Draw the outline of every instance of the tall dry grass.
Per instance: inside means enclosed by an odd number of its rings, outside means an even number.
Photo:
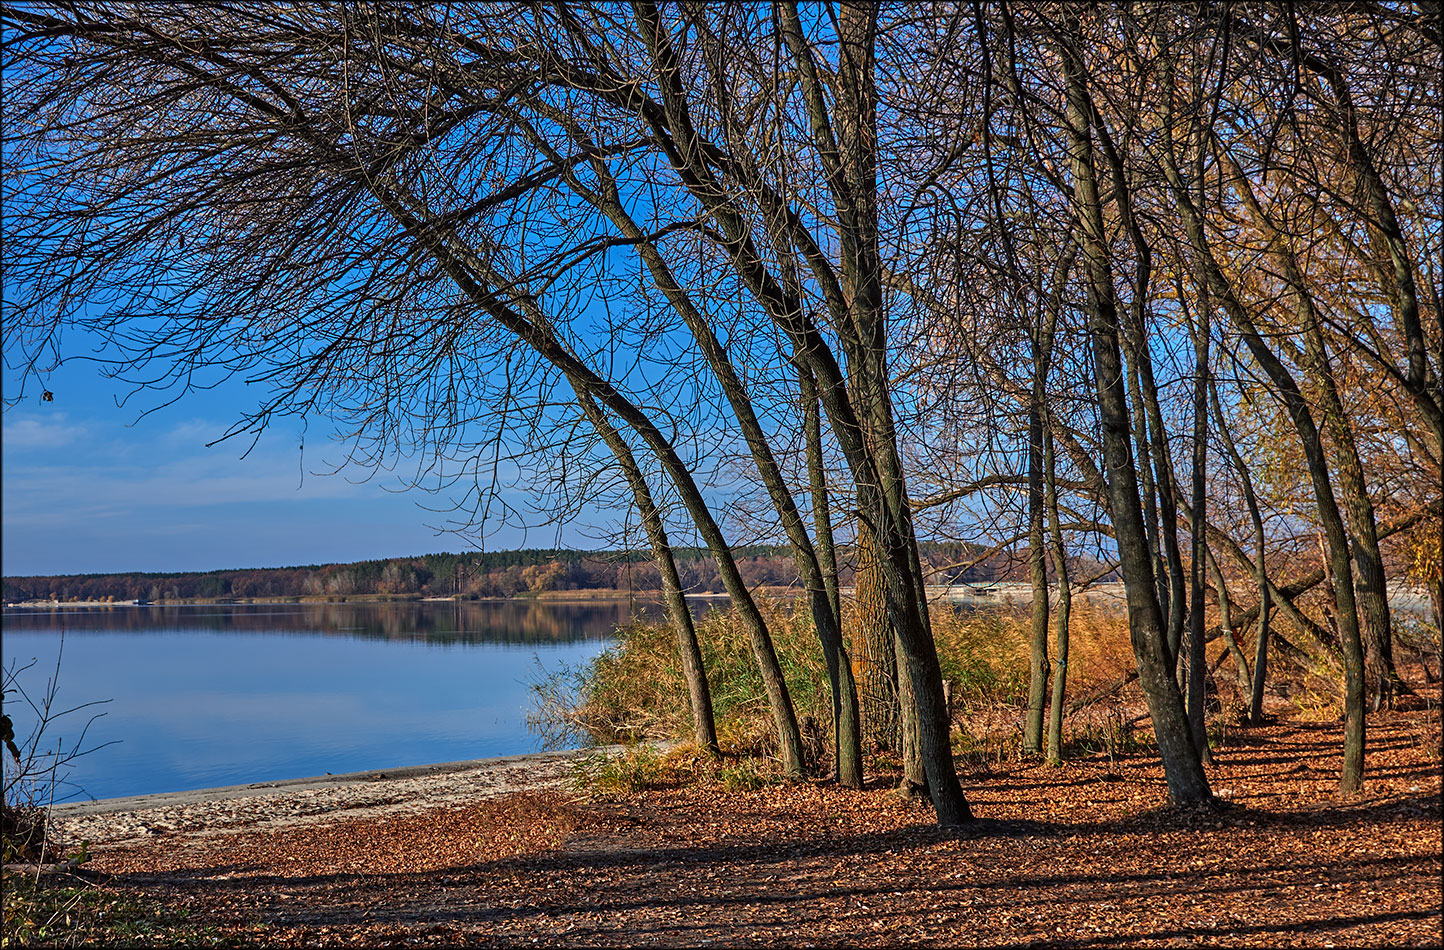
[[[689,740],[692,734],[688,695],[671,627],[664,622],[636,622],[618,631],[618,642],[584,668],[534,684],[538,708],[531,717],[534,728],[554,738],[586,738],[599,744]],[[1027,690],[1029,616],[1025,608],[956,608],[940,603],[931,609],[932,628],[943,676],[951,681],[958,722],[985,730],[1021,716]],[[697,630],[710,686],[722,751],[735,755],[765,755],[775,751],[773,724],[746,632],[730,612],[713,611],[699,620]],[[803,733],[817,745],[831,730],[830,698],[822,656],[807,610],[800,603],[763,600],[762,606]],[[1075,605],[1070,626],[1070,695],[1078,695],[1124,676],[1133,667],[1125,619],[1115,611],[1085,601]],[[856,622],[848,618],[849,643],[857,643]]]
[[[605,744],[653,741],[688,743],[692,736],[689,702],[672,631],[666,623],[639,622],[619,631],[619,642],[586,667],[536,683],[537,709],[530,718],[534,727],[549,738]],[[1001,605],[981,608],[934,604],[929,613],[943,677],[952,683],[954,749],[963,762],[982,768],[1021,757],[1027,689],[1030,618],[1027,607]],[[1125,614],[1118,603],[1085,597],[1076,599],[1072,609],[1067,702],[1089,696],[1092,700],[1064,718],[1064,754],[1126,754],[1147,749],[1152,743],[1146,709],[1136,683],[1112,691],[1135,669]],[[697,623],[722,748],[730,757],[774,755],[774,727],[745,631],[730,612],[713,611]],[[831,710],[824,665],[808,612],[798,600],[761,602],[805,738],[820,767],[829,761]],[[1276,661],[1269,670],[1275,691],[1304,719],[1335,719],[1339,710],[1338,681],[1324,667],[1312,670]],[[1427,694],[1437,695],[1437,678],[1427,664],[1439,655],[1437,630],[1405,617],[1399,625],[1402,654],[1418,659],[1400,664]],[[1221,728],[1237,720],[1243,699],[1232,672],[1216,677],[1222,714],[1213,719]],[[856,669],[861,655],[856,617],[843,618]],[[895,768],[895,756],[884,750],[870,750],[872,767]],[[1240,644],[1251,657],[1253,644]]]
[[[941,604],[931,607],[932,628],[944,677],[953,681],[955,693],[964,705],[1021,705],[1026,702],[1031,616],[1026,607],[1005,606],[957,609]],[[1069,628],[1069,693],[1075,696],[1124,677],[1134,667],[1125,615],[1113,608],[1083,600],[1072,605]],[[1049,631],[1049,650],[1053,650],[1053,630]]]

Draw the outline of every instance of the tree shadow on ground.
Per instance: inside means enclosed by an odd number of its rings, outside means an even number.
[[[624,932],[662,942],[688,945],[719,929],[737,942],[795,942],[810,929],[846,923],[901,935],[920,920],[997,921],[993,940],[1008,941],[1006,927],[1090,914],[1105,897],[1113,905],[1130,908],[1116,929],[1098,937],[1051,935],[1062,946],[1217,936],[1217,927],[1152,912],[1188,895],[1202,895],[1216,908],[1238,908],[1234,917],[1257,922],[1229,924],[1230,934],[1330,933],[1438,917],[1438,910],[1385,906],[1362,913],[1357,906],[1328,910],[1317,898],[1364,882],[1372,889],[1417,887],[1417,880],[1438,879],[1440,855],[1320,855],[1308,860],[1286,860],[1268,850],[1239,851],[1229,837],[1245,830],[1253,839],[1348,832],[1400,819],[1400,802],[1282,814],[1232,807],[1219,812],[1207,809],[1159,809],[1120,819],[1082,823],[981,819],[956,830],[921,824],[855,834],[817,833],[770,841],[742,831],[711,840],[699,829],[696,843],[675,843],[684,816],[614,806],[597,828],[574,837],[562,849],[427,872],[269,874],[265,865],[222,861],[186,870],[117,876],[116,882],[281,927],[383,928],[445,927],[514,937],[540,934],[545,942],[607,941]],[[1420,814],[1438,814],[1439,795],[1419,796],[1403,803]],[[758,939],[735,940],[739,926]]]

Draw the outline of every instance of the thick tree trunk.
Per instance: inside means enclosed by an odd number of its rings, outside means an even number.
[[[911,729],[916,730],[916,712],[900,705],[899,674],[894,632],[888,615],[884,581],[873,531],[864,524],[858,528],[855,597],[857,632],[854,648],[859,659],[859,693],[863,710],[863,732],[873,747],[880,750],[901,750],[901,718],[912,718]],[[921,771],[921,760],[910,761],[904,756],[904,771]],[[911,752],[917,756],[916,742]]]
[[[854,418],[848,421],[837,401],[845,394],[832,385],[821,386],[834,431],[854,473],[862,519],[872,519],[883,571],[888,609],[916,697],[918,735],[934,809],[942,825],[961,824],[972,817],[954,770],[942,681],[923,592],[923,577],[892,416],[878,225],[876,46],[878,8],[860,0],[846,0],[838,9],[838,68],[831,74],[833,122],[829,122],[823,80],[807,47],[797,8],[785,4],[781,10],[785,38],[797,62],[812,127],[824,159],[828,186],[835,201],[843,310],[839,333],[847,358],[848,392],[857,394]]]
[[[897,692],[900,711],[899,722],[899,753],[902,765],[902,773],[899,786],[905,795],[931,795],[921,736],[918,699],[911,672],[906,664],[898,664]],[[899,637],[894,636],[894,655],[901,655],[904,651]]]
[[[942,824],[949,825],[971,821],[972,814],[957,778],[951,744],[951,723],[925,596],[924,579],[888,405],[880,406],[886,419],[886,439],[879,440],[884,472],[884,492],[891,526],[883,562],[890,609],[900,651],[900,668],[905,657],[909,679],[904,687],[900,669],[900,692],[910,686],[915,696],[910,708],[917,710],[917,739],[927,778],[929,794]]]
[[[774,314],[794,337],[799,357],[811,361],[831,424],[857,484],[861,519],[872,519],[882,563],[887,606],[916,695],[918,734],[934,808],[941,825],[961,824],[972,817],[954,769],[941,676],[923,594],[923,577],[892,416],[878,222],[877,133],[875,67],[878,8],[860,0],[846,0],[837,13],[837,68],[824,73],[816,67],[796,5],[784,4],[779,9],[784,38],[793,57],[811,129],[823,161],[826,184],[836,207],[835,226],[840,262],[837,292],[831,299],[836,328],[847,359],[847,381],[842,382],[826,345],[803,337],[816,332],[802,326],[800,301],[790,301]],[[742,258],[744,272],[754,264]]]
[[[1101,202],[1098,193],[1090,129],[1092,111],[1085,85],[1084,68],[1071,35],[1060,50],[1067,89],[1067,120],[1074,188],[1073,199],[1088,287],[1088,312],[1111,512],[1125,585],[1131,640],[1173,802],[1180,804],[1208,802],[1213,798],[1198,756],[1177,685],[1158,599],[1132,455],[1119,340],[1119,323]],[[1075,37],[1078,22],[1070,19]]]

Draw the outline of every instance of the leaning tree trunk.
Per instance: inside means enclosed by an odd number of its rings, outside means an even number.
[[[1372,708],[1393,707],[1395,695],[1408,690],[1397,672],[1393,657],[1391,620],[1387,599],[1386,579],[1378,538],[1374,508],[1366,487],[1356,442],[1334,383],[1321,332],[1315,322],[1307,335],[1306,354],[1310,372],[1323,398],[1322,414],[1324,427],[1332,440],[1337,475],[1336,482],[1355,570],[1354,578],[1361,637],[1364,645],[1366,690],[1372,697]]]
[[[1249,693],[1251,681],[1247,661],[1237,642],[1233,626],[1231,598],[1227,588],[1225,580],[1214,556],[1206,545],[1204,551],[1208,568],[1216,589],[1219,608],[1219,626],[1220,634],[1225,641],[1227,651],[1235,666],[1237,695],[1246,698]]]
[[[1210,392],[1215,418],[1224,448],[1239,475],[1254,531],[1255,547],[1254,578],[1259,598],[1259,602],[1253,673],[1249,691],[1249,722],[1255,725],[1262,724],[1262,703],[1266,679],[1271,607],[1271,588],[1266,569],[1265,529],[1249,469],[1238,450],[1223,414],[1216,387],[1210,382]]]
[[[480,301],[500,321],[561,370],[578,396],[593,399],[611,410],[636,431],[656,455],[678,491],[682,501],[714,559],[735,611],[746,629],[776,730],[783,773],[798,778],[806,774],[806,760],[802,740],[790,694],[764,618],[747,588],[728,545],[693,478],[675,450],[648,417],[610,385],[599,379],[545,329],[545,324],[523,319],[521,314],[502,308],[489,298],[480,295]],[[455,269],[459,285],[466,289],[472,285],[466,272],[448,255],[448,247],[432,247],[443,265]],[[403,213],[400,223],[415,228],[418,222]]]
[[[857,702],[855,685],[837,613],[814,547],[792,492],[780,469],[746,387],[714,329],[672,271],[657,246],[631,216],[619,198],[620,191],[616,187],[588,193],[594,206],[604,213],[635,246],[653,281],[691,332],[734,413],[761,482],[773,504],[794,556],[800,578],[807,592],[815,632],[822,647],[830,690],[835,754],[835,776],[840,784],[856,788],[862,785],[860,744],[857,729]]]
[[[813,514],[817,560],[833,625],[844,648],[836,653],[842,668],[829,674],[834,683],[848,682],[845,696],[834,688],[834,716],[847,715],[848,721],[834,721],[834,737],[837,754],[835,776],[841,785],[861,788],[863,782],[861,748],[863,726],[853,653],[845,649],[835,541],[831,518],[822,445],[820,401],[812,374],[804,364],[798,363],[799,392],[803,410],[805,449]]]
[[[1214,255],[1207,236],[1205,220],[1176,164],[1172,134],[1172,111],[1161,116],[1161,167],[1174,205],[1207,284],[1210,295],[1220,303],[1291,416],[1303,448],[1320,518],[1328,541],[1326,563],[1332,577],[1345,670],[1344,694],[1345,737],[1339,789],[1344,795],[1357,792],[1362,782],[1364,761],[1365,719],[1363,656],[1348,540],[1333,492],[1326,455],[1309,405],[1291,374],[1263,338],[1251,312],[1241,302]],[[1165,96],[1164,104],[1171,109],[1171,101]],[[1167,71],[1167,56],[1162,59]]]
[[[1130,370],[1127,374],[1128,399],[1132,408],[1132,424],[1136,464],[1140,482],[1143,516],[1160,604],[1170,603],[1168,564],[1165,559],[1159,527],[1158,492],[1154,482],[1148,423],[1138,373]],[[1125,333],[1119,339],[1125,364],[1130,367],[1137,366],[1138,361],[1131,348],[1130,335]]]
[[[1345,670],[1345,737],[1339,789],[1344,795],[1358,792],[1363,780],[1365,729],[1364,661],[1347,534],[1333,493],[1326,454],[1309,405],[1291,374],[1266,343],[1247,308],[1242,305],[1212,254],[1202,220],[1165,146],[1164,169],[1175,204],[1183,220],[1184,229],[1206,272],[1211,294],[1220,301],[1232,322],[1238,327],[1251,354],[1272,383],[1292,419],[1301,442],[1327,544],[1326,557],[1338,612],[1337,616]]]
[[[1313,382],[1320,405],[1323,428],[1331,440],[1337,476],[1335,484],[1340,497],[1354,563],[1359,624],[1365,650],[1365,681],[1374,707],[1392,706],[1395,695],[1408,690],[1397,672],[1393,659],[1391,619],[1387,602],[1386,578],[1378,538],[1375,510],[1366,486],[1355,436],[1336,384],[1318,307],[1307,285],[1303,269],[1269,214],[1265,211],[1247,177],[1226,151],[1219,152],[1224,167],[1230,171],[1236,189],[1268,244],[1269,254],[1282,275],[1305,340],[1301,364]]]
[[[577,396],[587,395],[631,427],[653,452],[680,495],[683,504],[716,561],[721,579],[748,634],[777,732],[781,763],[785,774],[801,777],[806,771],[806,759],[792,701],[765,622],[743,580],[728,545],[690,471],[665,436],[644,412],[578,359],[554,334],[535,300],[523,298],[521,311],[512,309],[478,283],[475,274],[493,275],[489,264],[457,238],[451,225],[435,219],[419,219],[420,207],[416,200],[394,190],[384,175],[362,181],[383,209],[405,228],[475,305],[563,373]]]
[[[1058,587],[1055,638],[1055,663],[1050,708],[1047,747],[1047,763],[1057,767],[1062,764],[1062,727],[1067,679],[1067,667],[1069,652],[1069,624],[1072,598],[1068,563],[1058,510],[1055,461],[1050,430],[1044,430],[1045,498],[1052,541],[1051,558]]]
[[[1131,303],[1119,339],[1122,354],[1129,367],[1127,375],[1135,422],[1134,438],[1139,447],[1136,468],[1142,478],[1145,497],[1144,510],[1151,554],[1155,562],[1155,582],[1161,607],[1167,610],[1166,644],[1177,675],[1187,605],[1184,570],[1178,540],[1178,506],[1173,469],[1154,373],[1148,334],[1148,306],[1152,250],[1135,214],[1125,165],[1106,124],[1100,121],[1095,128],[1102,157],[1109,171],[1120,221],[1134,251],[1134,274]],[[1159,524],[1156,529],[1162,540],[1163,564],[1158,565],[1158,537],[1154,537],[1150,461],[1157,494]]]
[[[809,489],[813,512],[815,540],[818,560],[831,608],[840,625],[842,615],[835,536],[833,528],[823,449],[820,400],[812,373],[804,364],[798,362],[799,390],[803,410]]]
[[[1102,426],[1104,458],[1114,531],[1124,578],[1131,639],[1171,795],[1176,804],[1208,802],[1213,798],[1195,747],[1176,679],[1157,593],[1130,442],[1129,412],[1124,393],[1124,370],[1120,349],[1118,312],[1110,263],[1110,252],[1095,172],[1091,129],[1093,112],[1086,88],[1084,66],[1076,47],[1077,19],[1069,15],[1070,35],[1060,50],[1067,92],[1066,121],[1073,175],[1073,202],[1087,281],[1089,332],[1092,342],[1095,382]]]
[[[621,468],[643,521],[655,562],[660,572],[664,599],[677,639],[679,656],[688,688],[696,743],[714,756],[719,753],[713,709],[707,680],[690,608],[686,601],[662,518],[641,470],[630,447],[588,393],[578,392],[577,397],[583,412],[611,451]]]
[[[1145,327],[1133,326],[1134,341],[1131,350],[1135,355],[1139,388],[1148,422],[1148,435],[1159,509],[1159,529],[1166,572],[1166,583],[1163,575],[1156,578],[1161,609],[1166,609],[1166,641],[1170,656],[1176,667],[1180,658],[1182,637],[1187,618],[1187,583],[1178,536],[1178,500],[1172,462],[1165,436],[1165,430]]]
[[[847,382],[840,380],[828,348],[800,340],[799,355],[812,362],[831,424],[857,485],[861,519],[873,518],[889,614],[899,641],[899,665],[906,664],[915,691],[919,741],[931,797],[940,825],[962,824],[973,818],[953,763],[942,677],[928,619],[922,570],[892,415],[878,208],[879,187],[876,69],[877,7],[862,0],[843,0],[837,12],[837,67],[821,71],[813,55],[796,5],[780,5],[780,20],[811,130],[827,168],[826,184],[839,212],[834,218],[840,267],[837,293],[830,295],[839,340],[847,359]],[[800,301],[789,301],[774,312],[791,333],[809,332],[800,316]],[[855,407],[845,404],[852,392],[861,395]],[[737,233],[738,251],[744,246],[744,235]],[[740,267],[752,268],[751,259],[741,259]]]

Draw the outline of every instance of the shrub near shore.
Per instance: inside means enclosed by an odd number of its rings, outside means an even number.
[[[555,742],[589,740],[600,744],[691,741],[692,729],[688,695],[670,624],[643,620],[618,629],[618,642],[582,668],[548,676],[534,685],[536,708],[529,720],[534,729]],[[955,743],[962,752],[985,746],[993,732],[1005,736],[1019,713],[1028,688],[1027,610],[1007,607],[959,608],[939,603],[931,608],[933,631],[943,676],[952,683],[956,715]],[[726,757],[765,756],[776,752],[773,726],[746,632],[730,612],[714,610],[699,620],[697,630],[708,678],[722,751]],[[824,662],[806,608],[795,603],[761,602],[804,735],[821,767],[830,759],[831,709]],[[1103,608],[1082,604],[1073,613],[1070,691],[1074,695],[1124,676],[1133,667],[1125,618]],[[857,623],[846,617],[850,643],[857,643]],[[874,763],[887,767],[886,756]]]

